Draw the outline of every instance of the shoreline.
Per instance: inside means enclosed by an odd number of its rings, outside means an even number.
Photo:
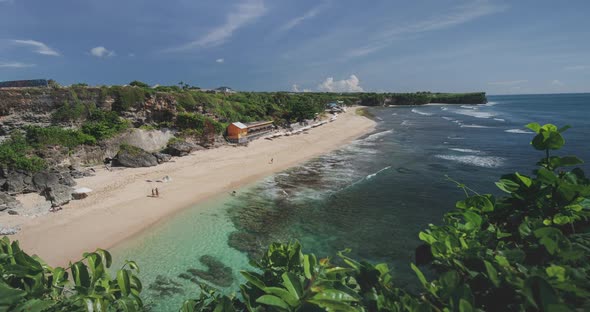
[[[22,248],[31,254],[36,254],[53,266],[63,266],[82,257],[83,253],[97,248],[108,249],[147,230],[154,225],[171,217],[181,211],[215,197],[266,177],[338,148],[375,129],[376,122],[356,114],[357,106],[340,115],[337,120],[295,136],[277,138],[272,141],[261,139],[250,142],[248,147],[225,146],[197,152],[154,167],[118,169],[111,171],[96,167],[96,176],[78,179],[78,187],[89,187],[94,191],[84,200],[72,201],[59,212],[36,217],[14,216],[0,219],[3,224],[19,222],[22,229],[18,234],[11,236],[11,240],[19,240]],[[173,180],[168,183],[145,182],[148,180],[156,180],[168,175]],[[161,196],[157,198],[149,198],[151,188],[158,186]]]

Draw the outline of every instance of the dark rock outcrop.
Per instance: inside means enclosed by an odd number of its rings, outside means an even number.
[[[132,168],[156,166],[158,163],[157,157],[140,148],[134,146],[126,145],[122,145],[119,151],[114,159],[114,164],[118,166],[128,167]]]
[[[5,183],[0,188],[1,190],[5,191],[10,194],[16,194],[32,192],[36,191],[32,183],[32,177],[30,173],[25,171],[17,170],[12,171],[3,172]]]
[[[153,153],[153,154],[156,158],[158,162],[158,163],[162,163],[170,161],[172,157],[170,154],[162,153]]]
[[[174,156],[180,157],[189,155],[192,152],[200,148],[196,145],[188,142],[182,141],[178,141],[168,145],[166,152],[171,155]]]
[[[58,207],[64,205],[68,203],[72,200],[72,196],[73,190],[72,188],[65,185],[60,184],[56,184],[46,188],[43,192],[42,195],[46,197],[47,200],[51,201],[53,207]]]
[[[13,197],[9,195],[6,193],[0,192],[0,211],[9,210],[19,209],[21,206],[20,202]]]

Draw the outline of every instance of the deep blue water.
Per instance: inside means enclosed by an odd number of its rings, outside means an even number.
[[[454,207],[455,202],[463,198],[464,194],[447,176],[466,185],[480,193],[501,194],[494,184],[502,174],[514,172],[529,174],[543,154],[529,145],[534,134],[523,127],[530,122],[553,123],[560,127],[567,124],[573,127],[564,133],[567,144],[559,155],[574,154],[590,162],[590,94],[490,96],[488,105],[431,105],[412,107],[371,108],[378,123],[376,131],[338,150],[281,173],[269,177],[239,191],[238,197],[223,197],[214,202],[187,210],[144,235],[124,243],[113,251],[116,257],[136,259],[142,267],[145,283],[154,283],[157,274],[172,278],[188,290],[168,298],[158,298],[157,307],[176,308],[181,300],[196,292],[195,286],[176,277],[190,268],[205,268],[197,259],[204,254],[212,255],[233,268],[236,279],[230,291],[241,281],[237,269],[247,268],[246,252],[254,256],[271,242],[297,239],[303,243],[305,252],[312,252],[320,256],[334,256],[339,249],[352,248],[352,257],[377,262],[388,262],[392,267],[400,284],[409,283],[415,278],[407,267],[419,242],[417,233],[431,223],[439,223],[443,214]],[[156,295],[147,288],[147,297]],[[590,168],[586,163],[583,168],[587,173]]]

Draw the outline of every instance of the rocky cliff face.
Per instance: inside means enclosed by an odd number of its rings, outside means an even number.
[[[52,114],[60,107],[67,103],[80,103],[93,106],[106,111],[111,111],[115,103],[119,100],[116,95],[110,94],[101,88],[91,87],[78,87],[74,88],[12,88],[0,89],[0,140],[14,129],[19,129],[26,125],[49,126],[52,122]],[[172,121],[178,113],[177,106],[177,101],[172,95],[164,93],[149,94],[143,99],[135,102],[121,115],[130,121],[137,127],[145,124]]]

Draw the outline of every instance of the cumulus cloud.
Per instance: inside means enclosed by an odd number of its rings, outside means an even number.
[[[551,83],[552,85],[557,86],[564,86],[565,84],[559,80],[553,80]]]
[[[34,64],[27,64],[19,62],[0,62],[0,68],[24,68],[37,66]]]
[[[335,81],[333,77],[329,77],[320,84],[318,86],[318,90],[326,92],[364,92],[364,89],[360,85],[360,80],[356,75],[352,74],[348,79],[340,80],[336,80]]]
[[[231,12],[227,14],[225,23],[211,30],[205,35],[198,39],[190,42],[181,46],[165,50],[167,52],[177,52],[189,50],[197,48],[204,48],[218,46],[224,43],[232,36],[235,31],[255,21],[259,18],[266,14],[267,10],[263,0],[246,0],[236,5]]]
[[[216,63],[224,63],[224,58],[218,58],[217,60],[216,58]]]
[[[488,85],[507,86],[511,86],[520,84],[528,82],[528,80],[512,80],[510,81],[502,81],[488,82]]]
[[[12,40],[13,43],[17,45],[31,47],[35,53],[51,56],[60,56],[59,52],[51,48],[45,44],[41,42],[33,40]]]
[[[115,55],[115,52],[111,50],[106,49],[104,46],[98,46],[91,49],[90,52],[91,55],[99,58],[110,57]]]

